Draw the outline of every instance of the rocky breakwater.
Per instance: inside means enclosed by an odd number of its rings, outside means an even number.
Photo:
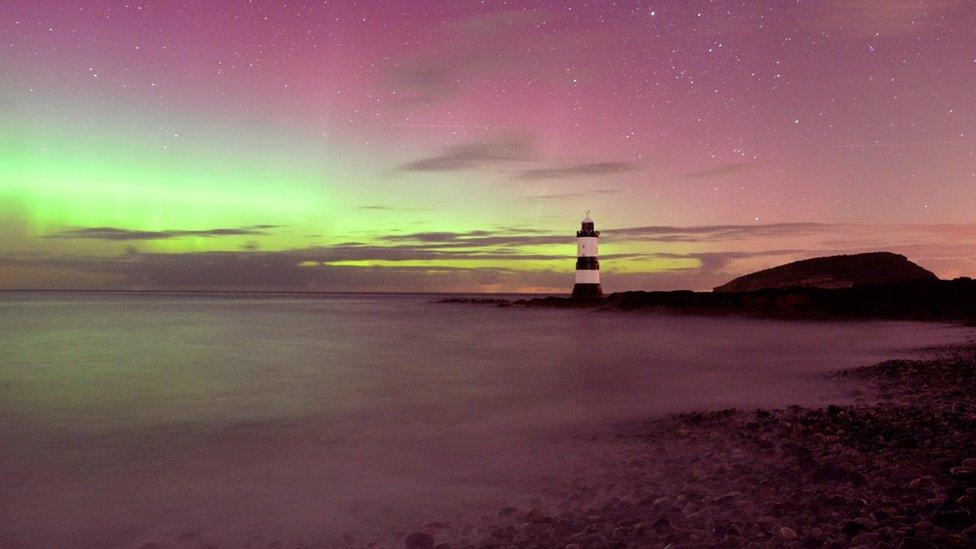
[[[440,302],[491,305],[509,307],[588,308],[603,310],[696,315],[727,315],[792,319],[844,320],[875,319],[976,322],[976,281],[969,278],[942,280],[903,256],[886,252],[824,257],[804,260],[745,275],[716,288],[714,292],[676,291],[634,291],[618,292],[599,298],[546,297],[509,300],[498,298],[448,298]]]
[[[440,303],[457,303],[514,307],[565,308],[586,308],[604,311],[622,311],[690,315],[720,315],[813,320],[857,320],[874,319],[976,322],[976,279],[960,278],[952,280],[913,280],[893,283],[867,284],[835,289],[813,288],[774,288],[743,292],[635,291],[614,293],[599,299],[577,299],[553,296],[542,298],[513,300],[480,298],[447,298]]]
[[[962,350],[951,356],[926,361],[893,361],[838,373],[836,379],[862,394],[860,403],[811,409],[794,406],[777,410],[730,410],[688,414],[630,423],[604,435],[608,446],[601,458],[587,464],[567,478],[552,479],[551,489],[523,508],[508,507],[474,525],[440,525],[437,531],[418,532],[406,539],[406,547],[435,547],[435,541],[443,548],[564,547],[568,548],[746,546],[783,547],[879,547],[902,548],[959,547],[976,545],[976,398],[971,390],[976,379],[976,350]]]

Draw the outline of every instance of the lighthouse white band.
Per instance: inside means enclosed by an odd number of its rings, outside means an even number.
[[[599,284],[599,270],[577,270],[575,273],[575,283],[580,284]]]
[[[577,257],[598,257],[598,237],[577,237],[578,251]]]

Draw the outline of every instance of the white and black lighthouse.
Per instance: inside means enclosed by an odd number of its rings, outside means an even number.
[[[587,211],[587,216],[582,220],[581,230],[577,231],[577,244],[578,250],[575,277],[575,283],[573,288],[572,297],[576,298],[591,297],[599,297],[603,295],[600,282],[598,252],[599,231],[594,230],[594,223]]]

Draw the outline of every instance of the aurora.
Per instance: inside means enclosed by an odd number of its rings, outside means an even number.
[[[879,248],[906,254],[948,277],[972,272],[976,231],[970,215],[976,205],[976,154],[971,133],[976,113],[967,92],[976,82],[976,59],[963,45],[971,35],[973,13],[953,3],[897,11],[857,9],[838,1],[814,8],[766,3],[693,7],[681,2],[574,7],[553,3],[517,3],[508,7],[462,3],[436,6],[436,21],[422,15],[425,9],[363,4],[148,5],[17,1],[0,16],[3,79],[0,83],[0,286],[6,288],[181,289],[186,282],[167,279],[165,263],[200,272],[191,285],[197,289],[238,289],[234,272],[224,276],[208,267],[216,257],[247,269],[275,266],[245,285],[259,289],[454,291],[564,291],[573,276],[573,228],[584,211],[593,209],[605,229],[604,284],[608,290],[707,288],[744,272],[804,257]]]

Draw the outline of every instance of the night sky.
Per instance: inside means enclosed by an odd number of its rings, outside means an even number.
[[[361,2],[8,0],[0,11],[0,288],[173,289],[299,289],[351,291],[569,291],[573,282],[576,226],[589,209],[601,231],[601,264],[605,290],[707,288],[749,271],[811,256],[879,250],[897,251],[946,278],[976,273],[976,3],[950,0],[864,0],[697,2]]]

